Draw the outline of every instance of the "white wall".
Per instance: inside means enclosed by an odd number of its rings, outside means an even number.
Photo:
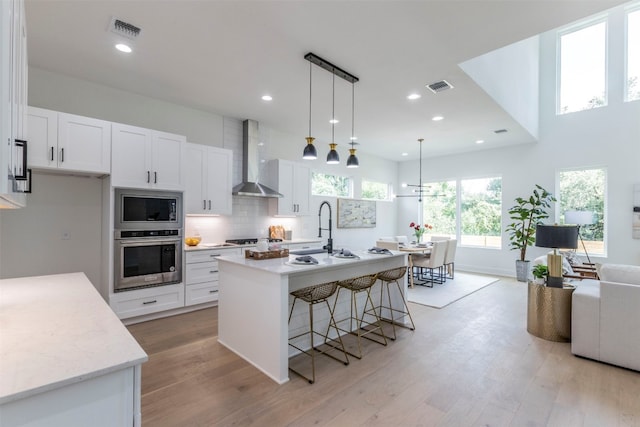
[[[487,176],[501,176],[503,187],[503,229],[509,222],[507,211],[513,204],[516,197],[530,195],[536,183],[557,194],[556,175],[559,170],[575,168],[602,167],[607,168],[607,210],[606,214],[608,251],[607,257],[591,257],[593,262],[603,262],[640,264],[640,240],[632,239],[631,232],[634,183],[640,183],[640,101],[624,104],[622,94],[624,73],[620,70],[623,63],[621,13],[619,8],[615,15],[619,25],[609,25],[609,103],[607,107],[558,116],[555,113],[555,32],[546,33],[540,37],[540,139],[537,143],[505,149],[498,149],[468,154],[427,159],[423,174],[423,181],[436,181],[460,178],[473,178]],[[497,274],[514,275],[514,264],[517,254],[508,249],[508,236],[503,233],[501,250],[469,248],[458,248],[456,264],[459,268]],[[404,199],[400,203],[397,227],[401,230],[417,217],[417,202],[413,199]],[[416,160],[412,166],[400,168],[400,181],[415,182]],[[526,254],[530,260],[546,252],[546,249],[531,247]],[[549,222],[555,219],[555,213]]]
[[[55,175],[45,175],[33,172],[33,193],[28,196],[27,206],[23,209],[3,211],[0,229],[2,256],[0,260],[0,270],[3,278],[75,272],[84,272],[92,283],[100,290],[102,194],[100,179],[95,178]]]

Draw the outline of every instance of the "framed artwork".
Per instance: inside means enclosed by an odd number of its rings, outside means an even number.
[[[376,202],[372,200],[338,199],[337,200],[338,209],[337,228],[372,228],[376,227]]]

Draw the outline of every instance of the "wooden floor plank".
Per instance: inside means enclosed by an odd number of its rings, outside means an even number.
[[[217,308],[212,308],[128,326],[131,332],[150,356],[142,371],[142,418],[144,427],[183,426],[509,426],[640,426],[640,373],[572,356],[569,344],[545,341],[526,333],[526,285],[510,279],[503,279],[442,309],[410,304],[417,330],[398,329],[398,339],[385,347],[365,340],[363,360],[352,359],[349,367],[323,356],[316,358],[317,381],[313,386],[293,374],[289,383],[279,385],[217,342]]]

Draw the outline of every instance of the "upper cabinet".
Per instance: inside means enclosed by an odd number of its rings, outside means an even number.
[[[111,169],[111,123],[106,121],[33,107],[28,107],[28,118],[29,164],[32,168],[43,169],[55,169],[78,172],[109,174]]]
[[[232,215],[232,152],[229,150],[197,144],[186,143],[186,164],[185,214],[214,215]]]
[[[280,159],[269,161],[268,168],[268,185],[283,195],[283,197],[270,199],[270,210],[272,215],[287,216],[300,216],[309,215],[310,211],[311,177],[311,168],[305,165]]]
[[[27,172],[25,166],[25,157],[29,147],[23,143],[26,136],[25,112],[27,99],[27,48],[25,10],[23,0],[5,0],[0,3],[0,208],[21,207],[26,204],[26,197],[21,193],[28,187],[23,185],[26,181]]]
[[[151,188],[165,190],[184,190],[184,173],[183,164],[186,140],[184,136],[176,135],[137,127],[113,123],[112,128],[112,186],[117,187],[142,188]]]

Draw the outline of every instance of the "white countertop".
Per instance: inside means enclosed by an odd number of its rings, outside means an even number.
[[[9,402],[139,364],[148,360],[147,355],[106,303],[83,273],[67,274],[0,280],[0,405]]]
[[[391,255],[377,254],[370,254],[365,250],[351,252],[360,258],[340,258],[334,255],[330,255],[326,253],[312,254],[308,255],[318,260],[318,264],[298,265],[293,263],[295,259],[304,255],[290,255],[289,257],[260,260],[256,260],[239,256],[222,256],[217,258],[220,263],[227,262],[252,268],[266,272],[283,275],[284,274],[294,274],[298,272],[306,272],[339,267],[348,264],[358,263],[377,262],[383,257],[389,258],[394,257],[406,257],[408,254],[397,251],[391,251]]]

